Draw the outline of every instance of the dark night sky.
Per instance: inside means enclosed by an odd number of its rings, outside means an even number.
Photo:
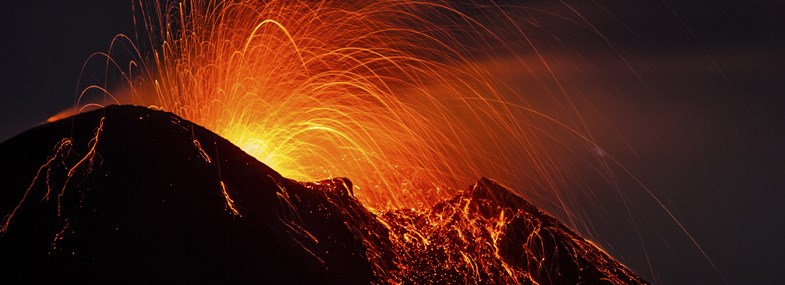
[[[567,75],[572,88],[579,90],[586,103],[581,106],[603,115],[594,121],[598,141],[662,199],[706,251],[729,284],[780,284],[785,267],[785,221],[785,110],[785,7],[775,1],[719,0],[681,1],[636,0],[632,1],[578,1],[569,3],[610,40],[623,56],[630,60],[643,79],[634,78],[607,55],[610,47],[584,41],[588,30],[559,27],[544,28],[571,48],[558,47],[544,53],[555,60],[556,72],[569,72],[568,68],[559,68],[558,59],[582,61],[574,64],[580,72]],[[90,53],[106,50],[112,37],[119,33],[132,34],[133,27],[130,1],[33,1],[4,1],[0,6],[0,38],[2,42],[0,100],[0,140],[4,140],[39,123],[73,104],[80,68]],[[678,231],[671,226],[671,232],[647,238],[664,240],[662,248],[649,248],[658,281],[667,284],[713,284],[723,282]],[[543,15],[551,13],[575,18],[562,4],[534,1],[500,1],[504,4],[515,3],[518,12]],[[624,244],[609,242],[614,248],[609,250],[647,278],[652,279],[639,256],[626,256]],[[87,76],[101,77],[101,70],[88,70]],[[597,81],[605,82],[597,92]],[[603,130],[611,138],[603,141]],[[582,55],[574,54],[585,45]],[[630,146],[619,146],[623,140]]]

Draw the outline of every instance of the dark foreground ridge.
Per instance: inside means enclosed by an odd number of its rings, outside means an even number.
[[[34,128],[0,144],[0,214],[5,216],[0,225],[0,276],[3,284],[24,283],[153,283],[370,284],[475,284],[523,283],[528,284],[635,284],[646,283],[606,253],[503,186],[484,178],[458,196],[422,211],[404,210],[373,214],[352,196],[350,180],[343,178],[307,183],[287,179],[219,136],[172,114],[134,106],[112,106]]]

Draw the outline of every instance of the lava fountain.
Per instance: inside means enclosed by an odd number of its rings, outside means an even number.
[[[338,176],[353,177],[358,198],[372,208],[383,209],[427,206],[454,194],[452,187],[468,184],[479,176],[510,177],[524,165],[546,182],[560,167],[543,154],[542,127],[525,120],[533,115],[548,119],[510,97],[479,59],[482,53],[506,46],[501,36],[485,25],[446,2],[385,0],[348,3],[341,1],[240,1],[185,1],[166,4],[138,2],[136,25],[153,51],[148,55],[139,51],[141,44],[121,35],[116,38],[106,56],[107,69],[120,69],[129,95],[115,97],[116,102],[152,106],[175,113],[200,124],[228,139],[259,160],[288,177],[309,181]],[[132,59],[125,64],[114,55],[121,43],[131,43]],[[96,89],[106,92],[104,88],[94,86],[84,91],[76,105]]]
[[[387,276],[387,271],[415,277],[431,271],[408,265],[426,263],[432,269],[457,268],[455,276],[491,276],[490,280],[533,280],[531,274],[543,268],[544,245],[527,247],[511,256],[526,258],[526,266],[511,266],[500,254],[506,232],[535,244],[542,240],[538,229],[530,236],[517,236],[524,229],[543,227],[528,222],[522,213],[499,209],[475,202],[497,194],[475,184],[469,192],[456,191],[484,176],[496,179],[493,185],[513,185],[539,206],[553,212],[569,226],[593,239],[594,215],[630,225],[640,242],[639,253],[645,257],[636,267],[648,265],[651,276],[656,275],[646,247],[646,227],[635,216],[647,216],[615,179],[620,176],[634,180],[647,202],[654,202],[713,266],[710,258],[661,200],[617,160],[596,143],[588,124],[571,97],[570,82],[561,80],[526,29],[541,24],[534,19],[525,23],[494,3],[456,3],[440,0],[323,1],[245,0],[207,0],[153,1],[139,0],[133,4],[136,35],[117,35],[106,52],[97,53],[85,62],[105,64],[106,79],[83,88],[72,108],[50,118],[52,122],[97,105],[132,104],[172,112],[219,135],[286,177],[306,183],[288,186],[329,193],[331,188],[349,201],[342,188],[329,184],[338,176],[349,177],[355,183],[339,183],[373,213],[373,220],[391,234],[384,239],[364,230],[357,230],[376,269],[377,276]],[[548,90],[539,96],[552,96],[557,111],[546,112],[496,69],[504,67],[516,69],[516,80],[528,72]],[[233,217],[241,216],[221,175],[221,154],[191,126],[190,138],[206,160],[217,165],[220,190]],[[576,18],[556,17],[585,29],[611,48],[628,69],[635,69],[599,31],[567,3],[561,2]],[[574,242],[567,248],[611,260],[602,250],[559,226],[556,232]],[[610,196],[588,190],[595,179],[605,181],[624,209],[605,209],[598,201]],[[40,173],[71,144],[71,140],[63,140]],[[2,234],[24,199],[3,221]],[[398,259],[388,266],[383,253],[391,252]],[[434,248],[450,260],[431,259]],[[93,150],[71,169],[92,160]],[[389,245],[366,246],[376,240],[389,240]],[[477,265],[490,264],[481,275]],[[436,240],[442,247],[430,246]],[[392,281],[410,280],[396,277]]]

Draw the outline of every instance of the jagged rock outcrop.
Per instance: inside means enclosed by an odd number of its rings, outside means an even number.
[[[477,283],[572,284],[581,283],[636,284],[645,282],[593,244],[584,239],[507,188],[484,178],[466,191],[427,210],[401,210],[382,213],[371,212],[354,197],[351,180],[343,178],[314,182],[300,182],[287,179],[219,136],[174,114],[133,106],[112,106],[34,128],[0,144],[0,214],[6,215],[0,229],[0,279],[12,283],[260,283],[294,284]]]

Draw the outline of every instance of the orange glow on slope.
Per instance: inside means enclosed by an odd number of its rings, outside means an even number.
[[[108,59],[120,69],[129,68],[122,75],[131,87],[130,96],[121,102],[156,107],[179,115],[212,130],[287,177],[303,181],[312,181],[340,176],[350,177],[355,183],[357,197],[370,207],[379,209],[422,207],[456,194],[454,188],[470,183],[480,176],[515,177],[521,167],[529,168],[552,188],[556,188],[547,177],[559,171],[560,166],[543,154],[542,127],[529,122],[527,118],[538,117],[520,101],[512,102],[504,98],[505,86],[494,79],[487,67],[483,67],[477,55],[490,50],[491,41],[504,42],[490,29],[446,3],[390,0],[348,4],[342,2],[238,1],[186,1],[168,6],[140,3],[141,11],[137,24],[148,34],[153,53],[146,58],[137,50],[137,60],[124,64]],[[116,40],[131,40],[121,35]]]

